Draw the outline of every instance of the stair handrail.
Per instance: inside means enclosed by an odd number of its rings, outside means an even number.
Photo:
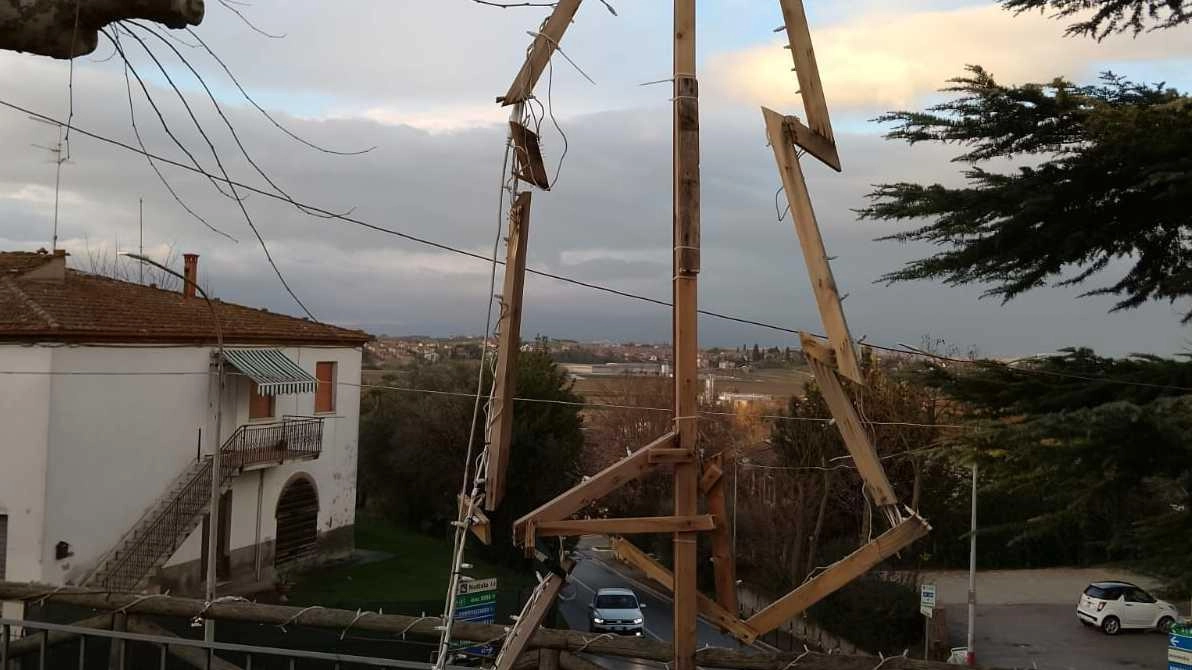
[[[115,558],[111,568],[105,571],[106,575],[109,579],[120,571],[136,553],[136,549],[140,547],[150,538],[155,536],[155,530],[160,526],[171,519],[171,515],[192,490],[196,485],[206,492],[211,476],[211,461],[207,460],[204,466],[194,474],[184,487],[170,500],[144,529],[144,531],[121,556]],[[221,465],[220,488],[232,478],[234,467],[225,467]],[[203,498],[204,502],[201,507],[205,507],[209,502],[208,498]],[[145,575],[140,575],[137,578],[138,582]]]
[[[161,507],[162,499],[159,495],[146,507],[131,526],[111,545],[98,557],[88,571],[76,582],[80,585],[86,585],[104,566],[114,553],[118,551],[136,532],[147,519],[157,510]],[[163,494],[175,489],[195,464],[200,463],[210,456],[202,456],[173,478],[165,487]]]

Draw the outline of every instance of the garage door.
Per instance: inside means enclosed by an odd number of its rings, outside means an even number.
[[[317,538],[318,497],[316,489],[311,481],[303,476],[288,483],[279,498],[276,511],[277,531],[275,550],[275,567],[283,568],[313,557]]]

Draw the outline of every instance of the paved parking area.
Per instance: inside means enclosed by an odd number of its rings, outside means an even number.
[[[995,605],[979,607],[976,626],[978,662],[982,665],[991,667],[1048,670],[1100,670],[1161,669],[1166,667],[1167,651],[1167,636],[1152,632],[1127,632],[1111,637],[1078,622],[1072,605],[1033,605]],[[966,613],[962,607],[948,607],[949,628],[955,646],[963,646],[966,635]]]
[[[1167,637],[1153,632],[1128,632],[1112,637],[1078,623],[1074,605],[1089,582],[1111,579],[1127,580],[1152,590],[1158,586],[1152,579],[1113,569],[1096,568],[1092,569],[1057,569],[978,572],[978,606],[976,628],[978,662],[987,667],[1048,670],[1108,670],[1159,669],[1166,667]],[[968,574],[962,570],[922,575],[924,580],[936,583],[940,602],[946,609],[953,647],[966,644]]]

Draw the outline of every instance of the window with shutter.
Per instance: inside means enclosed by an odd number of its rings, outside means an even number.
[[[316,370],[317,387],[315,401],[315,413],[329,413],[335,411],[336,385],[336,362],[317,362]]]
[[[275,414],[275,397],[271,395],[262,395],[258,386],[255,382],[250,381],[249,416],[250,419],[274,418]]]

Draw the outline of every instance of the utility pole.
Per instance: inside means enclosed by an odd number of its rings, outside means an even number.
[[[143,238],[143,198],[139,198],[139,244],[138,253],[140,256],[144,256]],[[138,264],[139,278],[139,284],[144,285],[144,280],[143,274],[144,272],[144,263]]]
[[[970,561],[968,599],[968,613],[966,663],[970,667],[975,666],[975,642],[976,576],[977,517],[978,491],[978,463],[974,460],[972,467],[971,520],[970,541]]]
[[[673,195],[674,199],[673,266],[673,311],[675,376],[674,396],[676,429],[679,448],[689,452],[693,458],[675,466],[674,491],[674,515],[693,516],[698,513],[698,484],[700,475],[697,456],[698,423],[698,309],[697,297],[700,262],[700,170],[698,83],[696,76],[696,0],[674,0],[674,114]],[[674,533],[674,670],[694,670],[697,635],[697,532]]]

